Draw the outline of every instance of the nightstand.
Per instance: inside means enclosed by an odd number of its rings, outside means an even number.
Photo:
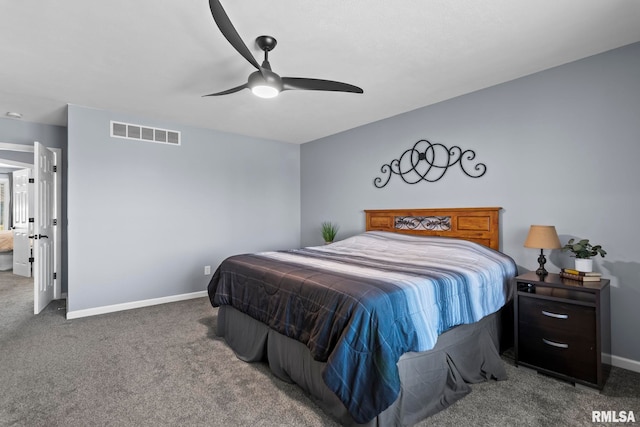
[[[592,282],[581,282],[561,278],[558,274],[550,274],[541,278],[534,271],[515,277],[512,282],[516,292],[514,302],[515,364],[533,368],[539,372],[554,376],[570,382],[602,389],[606,380],[610,366],[602,363],[602,353],[610,354],[610,288],[608,279]]]

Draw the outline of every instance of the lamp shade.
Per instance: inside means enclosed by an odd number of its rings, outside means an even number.
[[[557,249],[562,248],[556,231],[555,226],[545,225],[531,225],[529,232],[523,247],[542,249]]]

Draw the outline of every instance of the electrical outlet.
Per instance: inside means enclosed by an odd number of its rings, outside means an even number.
[[[204,269],[204,274],[206,275],[210,275],[211,273],[211,266],[205,266]]]

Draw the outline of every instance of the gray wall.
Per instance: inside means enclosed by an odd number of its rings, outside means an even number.
[[[62,267],[66,272],[67,260],[66,219],[66,181],[67,183],[66,167],[67,129],[64,127],[34,123],[22,120],[0,118],[0,142],[16,144],[22,144],[32,146],[34,141],[37,141],[48,147],[62,149],[63,166],[62,167],[62,218],[60,222],[62,225]],[[22,153],[6,151],[0,151],[0,158],[28,163],[33,163],[33,154]],[[67,276],[63,274],[63,279],[61,283],[61,289],[63,293],[67,291]],[[10,172],[12,169],[2,168],[0,173]]]
[[[303,246],[321,244],[320,223],[326,220],[336,221],[341,227],[338,239],[364,231],[364,209],[422,207],[502,206],[502,250],[514,258],[522,270],[537,268],[537,251],[522,247],[530,224],[554,224],[563,244],[572,236],[590,239],[608,250],[608,257],[595,259],[595,269],[612,279],[612,354],[640,362],[640,342],[638,335],[640,296],[640,252],[637,213],[640,209],[640,189],[637,169],[640,164],[640,47],[638,43],[506,83],[306,144],[301,147],[301,242]],[[373,179],[381,174],[380,167],[398,157],[422,138],[449,146],[455,145],[476,151],[476,159],[487,164],[487,174],[479,179],[468,178],[458,169],[452,169],[438,182],[407,185],[395,175],[384,189],[374,188]],[[573,259],[559,250],[551,252],[547,270],[554,272],[573,265]]]
[[[210,265],[213,271],[225,257],[237,253],[298,247],[300,236],[300,146],[268,140],[263,140],[190,127],[139,117],[70,105],[68,112],[68,238],[69,244],[68,289],[68,312],[109,305],[182,294],[205,290],[211,276],[204,276],[204,265]],[[182,131],[182,146],[174,146],[108,137],[111,120]]]
[[[18,144],[32,145],[35,140],[48,147],[64,149],[66,147],[67,135],[67,131],[65,127],[34,123],[22,120],[4,118],[0,118],[0,142]]]
[[[0,118],[0,142],[33,146],[34,141],[37,141],[48,147],[55,148],[59,148],[63,150],[63,160],[65,160],[65,154],[67,142],[67,129],[64,127],[34,123],[16,119]],[[33,154],[29,153],[6,151],[0,151],[0,158],[15,161],[33,164]],[[0,173],[8,173],[16,169],[4,168],[0,166]]]

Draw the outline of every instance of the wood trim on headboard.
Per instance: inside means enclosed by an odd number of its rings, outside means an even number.
[[[408,234],[433,236],[452,237],[476,242],[499,251],[500,238],[499,215],[500,207],[477,207],[475,208],[443,208],[409,209],[365,210],[366,216],[366,231],[385,231]],[[426,217],[432,217],[422,221]]]

